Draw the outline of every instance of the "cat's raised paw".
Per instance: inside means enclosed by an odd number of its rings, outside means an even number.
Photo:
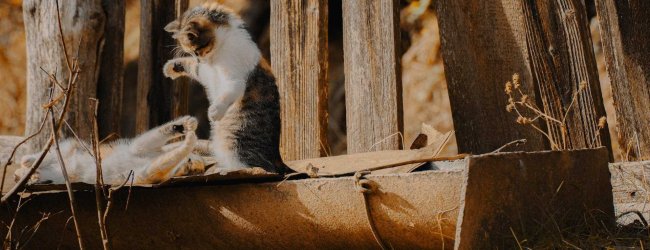
[[[184,68],[182,61],[175,59],[171,60],[169,60],[163,67],[163,74],[167,77],[173,79],[175,79],[181,76],[183,76],[185,71]]]

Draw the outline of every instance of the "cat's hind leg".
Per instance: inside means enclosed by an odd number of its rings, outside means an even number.
[[[196,118],[189,116],[184,116],[152,129],[133,139],[130,146],[130,151],[136,155],[159,151],[161,151],[163,146],[170,140],[178,137],[185,133],[194,132],[197,126],[197,122]]]
[[[138,176],[137,182],[142,183],[159,183],[169,179],[177,175],[177,172],[181,171],[185,164],[181,164],[185,159],[186,161],[196,145],[197,137],[193,131],[188,131],[186,135],[185,139],[181,145],[176,148],[162,154],[152,161]]]

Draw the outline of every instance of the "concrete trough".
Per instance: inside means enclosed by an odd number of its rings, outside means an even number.
[[[595,210],[601,211],[608,218],[614,218],[606,150],[601,149],[557,152],[511,153],[471,156],[461,160],[446,162],[434,162],[418,172],[391,174],[373,174],[365,176],[376,190],[368,195],[370,212],[378,233],[385,244],[394,249],[479,249],[496,246],[516,246],[511,232],[534,239],[535,224],[529,221],[544,209],[530,209],[530,204],[564,215],[557,218],[559,225],[573,223],[575,218]],[[368,222],[363,194],[358,191],[353,177],[303,179],[297,180],[225,184],[216,180],[189,185],[164,187],[134,187],[127,202],[128,188],[118,191],[108,224],[113,246],[117,249],[158,249],[177,248],[200,249],[375,249],[379,247]],[[65,224],[70,217],[66,193],[59,191],[46,191],[31,194],[17,217],[13,231],[14,239],[19,239],[22,230],[33,226],[46,213],[50,213],[49,219],[43,222],[28,243],[27,248],[74,248],[77,244],[72,224]],[[83,237],[90,249],[101,248],[95,206],[95,197],[92,191],[76,191],[76,195]],[[0,219],[9,225],[13,215],[10,209],[3,209]],[[31,236],[31,231],[22,232],[21,243]],[[6,235],[6,228],[2,226],[2,234]]]

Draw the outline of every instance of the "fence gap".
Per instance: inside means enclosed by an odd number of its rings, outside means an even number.
[[[504,91],[504,83],[512,78],[513,73],[519,73],[523,88],[531,98],[535,98],[533,91],[532,78],[529,71],[522,13],[515,0],[439,0],[434,2],[439,18],[442,53],[459,152],[477,154],[490,152],[509,142],[519,139],[527,139],[527,143],[519,147],[512,147],[505,150],[521,150],[532,151],[546,149],[542,135],[527,126],[516,124],[516,115],[506,112],[508,98]]]
[[[650,1],[642,0],[623,1],[611,0],[597,0],[596,5],[600,23],[601,39],[605,56],[607,69],[611,82],[616,111],[619,144],[622,152],[622,159],[627,161],[638,160],[646,160],[650,159],[650,101],[650,32]]]
[[[123,80],[124,70],[124,43],[125,21],[125,0],[102,0],[102,6],[107,19],[104,28],[104,44],[101,56],[101,60],[97,88],[97,96],[100,101],[98,119],[100,140],[112,133],[120,133],[120,124],[122,105]]]
[[[328,59],[328,1],[318,0],[297,1],[291,0],[271,1],[271,21],[270,25],[271,53],[271,59],[273,70],[276,76],[281,98],[281,113],[282,125],[281,152],[284,160],[297,160],[305,158],[312,158],[324,156],[327,143]]]
[[[140,45],[138,67],[138,80],[136,108],[136,133],[144,132],[150,128],[164,123],[179,115],[188,114],[188,78],[174,80],[164,77],[162,70],[163,64],[173,57],[172,48],[177,44],[168,32],[164,31],[164,26],[175,19],[188,8],[188,0],[141,0]]]
[[[347,139],[347,153],[354,153],[381,150],[400,149],[402,145],[403,121],[403,113],[400,55],[399,4],[399,0],[361,0],[357,1],[342,1],[343,17],[343,29],[345,76]]]

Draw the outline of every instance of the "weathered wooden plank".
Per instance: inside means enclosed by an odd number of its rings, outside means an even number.
[[[187,9],[188,0],[141,0],[140,47],[140,55],[138,63],[138,82],[136,107],[137,109],[136,132],[139,133],[168,121],[174,117],[187,113],[188,93],[187,79],[172,80],[163,76],[162,69],[164,63],[173,57],[172,46],[176,43],[169,33],[164,31],[164,26],[175,19]]]
[[[594,148],[604,146],[611,150],[609,135],[606,123],[603,128],[599,128],[599,118],[605,115],[595,58],[592,47],[585,6],[581,0],[564,0],[546,1],[520,0],[523,10],[530,64],[537,91],[537,102],[544,112],[558,120],[558,122],[547,121],[546,125],[548,133],[554,148],[565,149]],[[581,83],[585,83],[584,90],[580,87]]]
[[[521,126],[515,123],[516,117],[504,110],[509,98],[503,92],[504,83],[509,80],[514,73],[520,73],[523,89],[530,90],[527,94],[532,98],[534,97],[532,83],[527,61],[527,52],[521,11],[515,0],[442,0],[434,2],[439,16],[442,52],[459,152],[468,153],[485,153],[490,152],[512,141],[524,138],[529,141],[521,147],[514,147],[508,150],[539,150],[545,148],[542,136],[529,127]]]
[[[470,157],[465,171],[456,236],[456,249],[511,249],[519,244],[526,248],[536,248],[551,235],[572,232],[578,233],[590,226],[610,225],[614,217],[614,210],[608,165],[608,153],[605,148],[568,151],[554,151],[523,153],[490,154]]]
[[[650,114],[648,110],[650,106],[650,32],[650,1],[640,0],[617,1],[613,0],[598,0],[596,3],[600,24],[601,39],[605,56],[607,69],[611,82],[616,111],[619,144],[625,155],[623,157],[629,160],[650,159]]]
[[[271,1],[271,36],[271,61],[274,73],[276,77],[281,97],[281,115],[282,123],[281,152],[284,160],[296,160],[324,156],[327,143],[328,46],[328,38],[327,34],[328,22],[328,1],[318,0],[297,1],[289,0]]]
[[[399,0],[361,0],[357,1],[342,1],[343,15],[343,30],[345,73],[346,107],[346,113],[348,153],[366,152],[373,150],[381,150],[400,149],[402,145],[402,140],[400,135],[403,131],[402,92],[400,60],[399,4]]]
[[[637,214],[633,214],[623,215],[632,211],[638,211],[646,220],[650,219],[650,161],[644,161],[642,162],[627,162],[610,164],[611,181],[615,208],[617,217],[622,214],[623,216],[619,218],[618,223],[627,224],[639,219]]]
[[[66,120],[80,137],[88,138],[90,134],[92,113],[88,104],[88,98],[96,98],[97,80],[100,61],[101,48],[100,44],[104,33],[105,16],[101,4],[101,0],[72,0],[70,1],[59,1],[59,6],[63,33],[70,61],[74,57],[78,59],[81,71],[67,113]],[[48,77],[41,68],[51,73],[55,73],[59,81],[66,86],[69,77],[67,65],[58,27],[56,1],[46,0],[25,0],[23,4],[23,14],[25,25],[28,63],[27,68],[27,105],[25,134],[29,135],[37,131],[45,113],[42,105],[46,103],[48,99],[50,84]],[[29,142],[30,147],[34,150],[44,145],[49,137],[49,133],[45,132],[37,136]],[[68,129],[62,129],[64,134],[69,135]],[[59,112],[62,102],[57,107]],[[55,96],[61,91],[57,89]],[[44,127],[44,131],[51,130]]]
[[[120,122],[122,106],[123,79],[124,71],[124,41],[125,19],[125,0],[102,0],[102,6],[106,17],[106,23],[104,29],[104,43],[102,51],[97,88],[97,97],[99,100],[98,122],[99,126],[99,135],[102,139],[112,133],[120,133]]]

